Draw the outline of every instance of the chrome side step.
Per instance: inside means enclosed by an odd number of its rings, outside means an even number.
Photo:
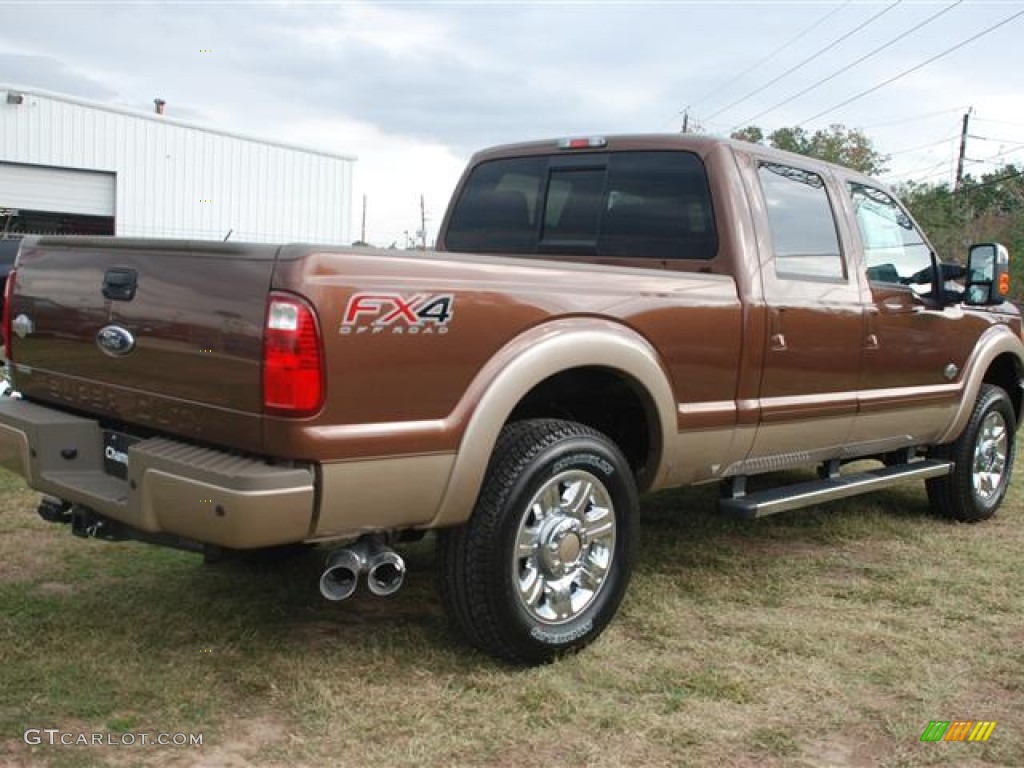
[[[746,519],[751,519],[871,492],[910,480],[919,480],[947,475],[951,472],[953,465],[950,461],[926,459],[845,476],[836,475],[824,479],[747,494],[735,494],[719,501],[719,510],[728,515]],[[738,482],[734,487],[742,488],[743,484]]]

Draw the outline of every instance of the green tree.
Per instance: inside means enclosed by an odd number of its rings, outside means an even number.
[[[870,175],[877,175],[884,172],[889,158],[876,150],[871,139],[858,129],[847,129],[844,125],[835,124],[811,133],[798,126],[780,128],[765,136],[763,129],[757,126],[748,126],[733,133],[731,138],[756,143],[765,143],[776,148],[802,154],[842,165]]]

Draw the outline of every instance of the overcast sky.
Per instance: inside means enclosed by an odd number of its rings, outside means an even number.
[[[377,244],[400,243],[418,228],[420,193],[425,197],[431,239],[464,164],[474,150],[496,143],[559,136],[680,130],[683,110],[705,131],[722,134],[754,117],[766,130],[799,124],[811,131],[835,122],[864,129],[881,151],[892,154],[890,183],[911,177],[940,182],[951,174],[963,112],[973,106],[968,156],[972,173],[988,171],[1005,161],[1024,161],[1024,15],[860,99],[818,116],[852,97],[916,66],[1024,10],[1024,1],[854,2],[644,2],[164,3],[1,3],[0,81],[148,110],[158,95],[168,102],[167,114],[199,124],[358,156],[353,204],[357,236],[361,195],[368,195],[367,239]]]

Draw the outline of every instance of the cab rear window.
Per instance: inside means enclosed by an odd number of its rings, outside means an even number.
[[[715,257],[718,245],[705,168],[694,153],[679,151],[628,151],[604,154],[557,155],[502,159],[481,163],[472,172],[454,208],[446,236],[448,251],[525,254],[595,255],[621,258],[708,259]]]

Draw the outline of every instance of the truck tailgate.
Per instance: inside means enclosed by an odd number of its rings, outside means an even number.
[[[22,247],[10,315],[15,321],[11,352],[16,386],[27,399],[69,406],[84,413],[108,418],[115,427],[121,422],[253,451],[261,449],[261,343],[264,317],[278,246],[105,238],[51,238],[27,238]]]

